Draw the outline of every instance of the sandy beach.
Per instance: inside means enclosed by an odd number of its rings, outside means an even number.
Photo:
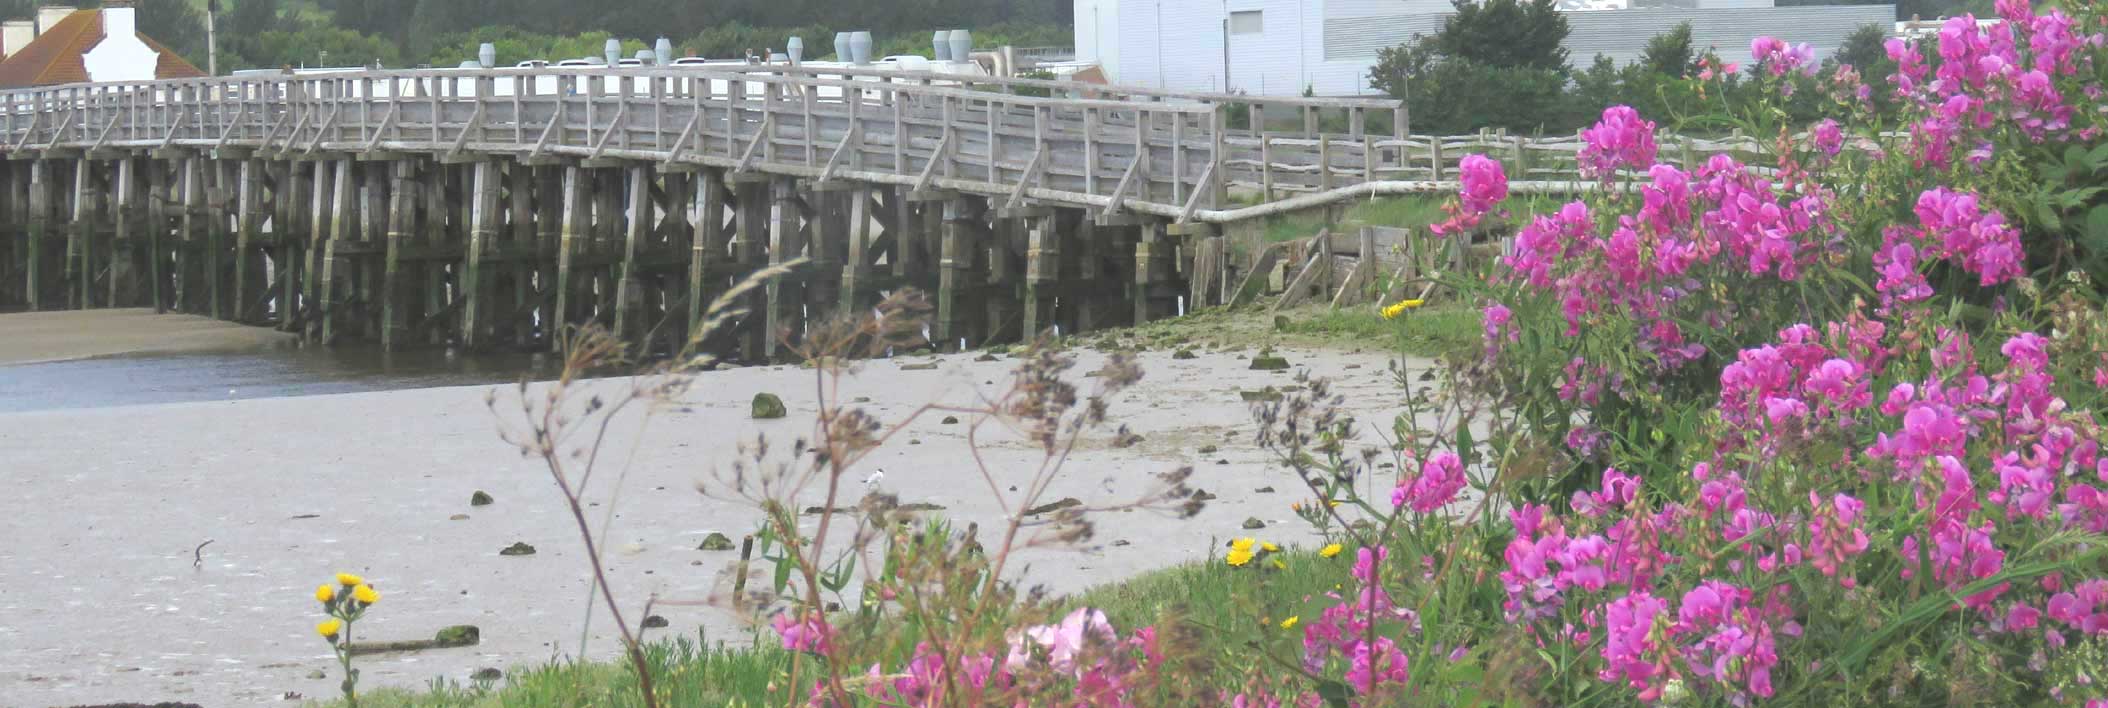
[[[0,365],[64,361],[127,354],[207,353],[251,350],[293,343],[295,336],[267,328],[249,326],[203,317],[176,315],[157,315],[150,309],[122,309],[11,313],[0,316]]]
[[[314,634],[313,587],[341,569],[366,574],[386,596],[360,630],[373,639],[427,638],[441,626],[469,623],[482,627],[481,646],[365,658],[366,685],[415,687],[441,676],[461,680],[478,668],[515,666],[575,653],[586,596],[582,550],[545,470],[498,440],[482,386],[0,415],[0,464],[12,486],[0,507],[0,707],[178,699],[216,706],[332,696],[338,678],[326,647]],[[1296,482],[1251,443],[1250,413],[1237,391],[1289,384],[1293,373],[1250,371],[1246,350],[1175,361],[1169,352],[1144,353],[1144,383],[1116,397],[1112,414],[1145,438],[1134,448],[1114,449],[1105,434],[1084,445],[1045,501],[1073,496],[1093,505],[1129,500],[1153,487],[1153,473],[1194,464],[1194,485],[1220,497],[1194,520],[1139,511],[1099,515],[1099,534],[1087,549],[1030,551],[1015,576],[1065,593],[1206,555],[1251,516],[1270,522],[1262,536],[1289,544],[1307,539],[1307,530],[1290,516]],[[736,444],[759,433],[784,441],[810,429],[814,373],[794,367],[764,367],[703,374],[684,409],[625,420],[605,445],[618,460],[635,450],[607,546],[611,583],[636,608],[649,597],[699,601],[719,589],[737,554],[696,549],[711,531],[737,538],[755,527],[753,507],[699,494],[696,487],[727,468]],[[1004,514],[966,460],[965,428],[931,416],[872,459],[887,472],[881,486],[908,501],[940,504],[956,523],[1000,524]],[[842,389],[889,423],[925,401],[971,402],[1004,386],[1016,360],[955,355],[871,362]],[[1335,379],[1362,421],[1389,421],[1402,397],[1380,354],[1279,350],[1298,370]],[[669,631],[743,644],[749,631],[723,609],[668,606]],[[996,435],[981,446],[1000,484],[1026,478],[1038,452],[1013,436]],[[749,398],[762,390],[783,396],[791,417],[770,422],[749,419]],[[592,657],[611,657],[615,643],[604,619],[593,624]],[[497,551],[519,541],[538,548],[533,556],[501,557]],[[1097,368],[1104,355],[1085,351],[1075,375]],[[937,361],[936,370],[901,371],[902,362]],[[493,506],[469,506],[478,489],[496,497]]]

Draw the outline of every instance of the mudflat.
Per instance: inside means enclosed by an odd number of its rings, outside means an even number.
[[[11,487],[0,504],[0,706],[177,700],[217,706],[331,697],[341,677],[312,625],[321,618],[311,593],[338,570],[363,573],[384,597],[358,629],[362,641],[421,639],[448,625],[479,625],[480,646],[362,657],[364,686],[419,687],[431,680],[579,655],[580,622],[588,606],[587,565],[567,512],[544,467],[499,440],[484,385],[365,393],[0,414],[0,465]],[[1188,464],[1197,469],[1190,484],[1218,497],[1193,519],[1144,510],[1095,513],[1096,536],[1081,548],[1032,549],[1015,556],[1010,576],[1066,593],[1213,554],[1232,537],[1251,535],[1286,544],[1307,542],[1309,529],[1291,515],[1299,483],[1252,442],[1251,410],[1239,392],[1294,385],[1297,370],[1334,379],[1358,419],[1385,429],[1404,398],[1381,355],[1280,349],[1292,371],[1250,371],[1250,350],[1176,359],[1168,352],[1143,353],[1143,382],[1113,398],[1112,416],[1143,437],[1132,447],[1115,447],[1109,430],[1086,439],[1040,504],[1071,497],[1093,506],[1119,504],[1155,488],[1154,474]],[[725,590],[738,553],[697,548],[714,531],[737,539],[755,528],[759,514],[750,503],[697,492],[699,483],[718,491],[741,442],[765,434],[780,451],[811,430],[817,383],[813,371],[781,365],[702,374],[681,405],[629,412],[612,428],[589,502],[595,525],[610,508],[616,512],[604,544],[611,582],[637,622],[646,599],[700,600]],[[996,424],[977,433],[990,478],[974,468],[967,440],[973,420],[947,424],[940,413],[919,418],[856,474],[886,471],[874,488],[930,505],[956,524],[998,528],[1020,503],[1010,487],[1028,481],[1041,458],[1037,447]],[[1006,388],[1017,360],[954,355],[867,362],[838,394],[891,424],[927,401],[969,405]],[[744,645],[751,631],[725,609],[660,605],[669,632]],[[596,615],[586,656],[612,659],[617,644],[604,613]],[[753,420],[749,402],[759,392],[777,393],[789,408],[787,419]],[[1106,354],[1084,350],[1072,375],[1087,393]],[[511,409],[517,387],[499,386],[499,410]],[[534,555],[500,556],[515,542],[534,546]],[[851,504],[867,489],[859,478],[847,482]],[[625,378],[592,382],[593,386],[626,387]],[[479,490],[495,503],[470,505]]]
[[[150,309],[117,309],[29,312],[0,314],[0,365],[52,362],[129,354],[198,353],[243,351],[290,344],[296,337],[269,328],[249,326],[194,315],[156,314]]]

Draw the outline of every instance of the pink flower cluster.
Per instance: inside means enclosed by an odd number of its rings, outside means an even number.
[[[1635,109],[1622,105],[1608,107],[1602,114],[1600,122],[1582,132],[1583,145],[1578,156],[1583,177],[1608,180],[1621,168],[1643,169],[1654,164],[1657,151],[1655,136],[1656,123],[1642,119]]]
[[[1390,496],[1393,507],[1409,507],[1418,514],[1432,514],[1452,502],[1467,483],[1461,459],[1454,452],[1442,451],[1433,455],[1421,467],[1418,474],[1401,477]]]
[[[1818,67],[1814,59],[1812,47],[1806,43],[1792,45],[1770,36],[1759,36],[1752,41],[1750,50],[1756,62],[1775,76],[1782,76],[1797,71],[1813,77]]]
[[[1150,682],[1165,660],[1152,628],[1143,628],[1122,640],[1101,610],[1078,607],[1057,624],[1025,628],[1012,636],[1008,655],[1000,660],[991,654],[948,655],[920,643],[901,672],[889,674],[878,665],[870,666],[864,688],[866,696],[889,705],[928,707],[956,705],[990,694],[1054,695],[1073,696],[1073,705],[1106,706],[1134,706],[1139,688]],[[971,695],[946,694],[954,689]]]
[[[1693,174],[1669,164],[1652,164],[1651,123],[1638,133],[1631,130],[1638,120],[1627,107],[1607,109],[1583,149],[1583,162],[1596,175],[1615,166],[1646,167],[1648,178],[1641,186],[1638,212],[1619,216],[1605,226],[1583,201],[1572,202],[1553,214],[1539,216],[1517,233],[1512,250],[1502,258],[1506,278],[1552,296],[1566,319],[1568,336],[1579,336],[1585,323],[1600,318],[1625,318],[1637,325],[1639,350],[1652,355],[1662,370],[1676,369],[1705,355],[1705,347],[1689,340],[1686,325],[1722,317],[1722,312],[1685,303],[1699,287],[1699,276],[1734,271],[1791,282],[1836,233],[1827,191],[1778,185],[1729,156],[1718,155]]]
[[[2004,22],[1981,27],[1972,15],[1951,18],[1942,26],[1937,39],[1938,69],[1932,68],[1914,45],[1900,40],[1889,40],[1886,51],[1898,64],[1897,95],[1906,99],[1916,114],[1910,129],[1912,154],[1919,165],[1941,167],[1951,165],[1955,154],[1965,153],[1972,162],[1990,158],[1986,136],[2000,126],[2010,126],[2037,140],[2091,139],[2095,135],[2070,129],[2077,110],[2058,82],[2059,78],[2082,77],[2090,68],[2081,48],[2103,46],[2103,34],[2080,35],[2075,20],[2058,9],[2038,15],[2024,2],[2004,2],[1998,6]]]
[[[1914,209],[1921,225],[1916,235],[1933,256],[1957,261],[1965,271],[1978,275],[1980,284],[1989,287],[2023,275],[2023,248],[2018,230],[2008,225],[2003,215],[1996,211],[1981,209],[1976,195],[1951,192],[1944,188],[1935,188],[1921,194]]]
[[[1506,614],[1540,641],[1586,646],[1601,636],[1599,678],[1630,687],[1644,702],[1659,699],[1671,679],[1718,691],[1734,702],[1774,695],[1773,676],[1786,641],[1799,636],[1807,609],[1797,608],[1794,583],[1747,585],[1730,578],[1756,572],[1770,577],[1804,567],[1847,588],[1859,588],[1867,570],[1853,570],[1857,559],[1874,553],[1898,560],[1904,580],[1920,576],[1958,594],[1986,632],[2040,632],[2049,647],[2064,645],[2063,631],[2108,637],[2108,580],[2090,579],[2067,590],[2053,577],[2036,590],[2009,583],[1979,584],[2007,570],[2012,541],[2006,535],[2108,530],[2108,496],[2094,482],[2108,483],[2108,461],[2100,453],[2098,424],[2055,397],[2047,339],[2028,332],[2001,345],[2002,371],[1985,374],[1966,335],[1934,332],[1932,348],[1898,350],[1889,323],[1855,316],[1820,328],[1794,324],[1772,342],[1745,350],[1721,373],[1720,415],[1730,431],[1714,461],[1694,466],[1695,497],[1654,508],[1636,476],[1608,468],[1597,487],[1574,493],[1568,518],[1527,503],[1508,515],[1515,534],[1502,555]],[[1872,439],[1837,462],[1841,469],[1862,469],[1858,479],[1814,479],[1813,484],[1871,485],[1873,496],[1807,489],[1805,506],[1762,509],[1747,479],[1773,474],[1771,460],[1797,459],[1815,446]],[[1901,360],[1929,373],[1922,379],[1894,384],[1877,400],[1874,383]],[[1879,545],[1870,528],[1907,521],[1918,525]]]
[[[1444,206],[1451,216],[1447,220],[1430,226],[1430,230],[1438,236],[1465,232],[1476,227],[1486,215],[1508,196],[1509,185],[1502,164],[1479,153],[1464,156],[1460,163],[1460,187],[1458,204]]]
[[[1398,606],[1383,588],[1377,571],[1388,555],[1387,548],[1357,548],[1357,560],[1352,572],[1357,587],[1353,597],[1343,597],[1337,593],[1327,594],[1335,602],[1315,620],[1305,625],[1303,639],[1303,665],[1309,672],[1323,674],[1335,661],[1344,662],[1346,683],[1358,694],[1365,696],[1399,696],[1410,680],[1410,661],[1389,633],[1401,630],[1419,632],[1418,618],[1412,611]],[[1369,638],[1372,625],[1378,628],[1373,642]]]

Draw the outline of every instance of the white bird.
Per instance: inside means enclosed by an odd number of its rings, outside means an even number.
[[[885,471],[881,468],[876,470],[863,480],[863,485],[867,487],[872,487],[882,482],[885,475]]]

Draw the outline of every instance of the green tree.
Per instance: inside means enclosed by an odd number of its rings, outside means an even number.
[[[1570,32],[1569,24],[1552,0],[1454,0],[1455,13],[1445,18],[1443,29],[1431,39],[1435,53],[1489,67],[1561,70],[1567,68],[1567,51],[1560,45]]]
[[[1670,31],[1651,38],[1642,53],[1639,63],[1656,73],[1669,76],[1683,76],[1694,63],[1694,52],[1692,44],[1692,24],[1686,21],[1678,24]]]
[[[219,27],[225,35],[242,36],[253,35],[278,28],[279,18],[279,0],[232,0],[231,11],[224,12]]]

